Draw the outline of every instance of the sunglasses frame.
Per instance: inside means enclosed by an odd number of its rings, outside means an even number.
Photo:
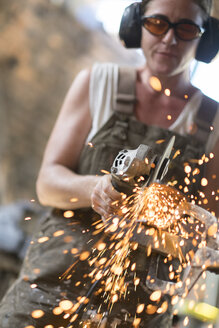
[[[162,15],[152,15],[150,16],[142,16],[141,19],[142,26],[151,34],[159,37],[165,35],[172,27],[174,30],[175,36],[179,39],[183,41],[192,41],[196,39],[201,36],[204,33],[205,29],[192,21],[188,19],[183,19],[178,22],[174,23],[171,23],[167,17]],[[162,20],[168,23],[168,28],[164,33],[160,34],[156,34],[147,29],[144,24],[146,19],[148,19],[149,18],[154,18]],[[191,39],[184,39],[178,35],[176,27],[182,24],[186,24],[194,26],[198,28],[199,32],[198,36],[195,37]]]

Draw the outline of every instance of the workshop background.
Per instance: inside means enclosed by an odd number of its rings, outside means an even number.
[[[17,275],[36,220],[46,211],[37,202],[35,190],[35,182],[42,158],[44,148],[66,93],[75,76],[82,68],[91,66],[96,61],[104,62],[109,61],[137,66],[144,61],[141,51],[123,49],[117,35],[120,21],[124,8],[132,2],[127,0],[6,0],[0,0],[0,282],[0,299]],[[210,65],[194,62],[192,68],[193,83],[200,88],[209,96],[219,102],[218,84],[219,60],[218,56]],[[208,314],[206,324],[198,317],[193,316],[188,327],[219,327],[216,318],[219,299],[218,294],[218,279],[209,277],[207,289],[212,290],[211,294],[206,296],[204,291],[199,295],[199,299],[213,306],[207,310]],[[212,15],[219,18],[219,0],[215,0],[214,8]],[[214,321],[211,321],[209,312],[213,311]],[[186,326],[184,320],[182,326]]]

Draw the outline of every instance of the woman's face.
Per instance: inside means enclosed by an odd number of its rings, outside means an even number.
[[[159,36],[153,35],[142,26],[142,37],[141,46],[147,61],[147,64],[154,75],[161,76],[173,76],[181,73],[188,68],[191,61],[195,56],[196,50],[199,40],[199,38],[192,41],[184,41],[177,38],[172,27],[165,35]],[[148,5],[144,16],[158,15],[157,14],[166,16],[171,23],[175,23],[182,19],[187,19],[192,20],[196,25],[203,26],[203,14],[201,8],[191,0],[151,0]]]

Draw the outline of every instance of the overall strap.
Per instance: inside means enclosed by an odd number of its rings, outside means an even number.
[[[212,130],[211,129],[212,126],[217,112],[218,104],[217,102],[205,95],[204,95],[201,102],[199,109],[196,116],[194,120],[194,122],[197,128],[195,135],[195,136],[199,141],[204,143],[206,144]]]
[[[134,109],[134,105],[136,101],[136,90],[135,92],[136,86],[136,71],[134,67],[122,66],[119,69],[118,79],[117,90],[114,101],[114,110],[121,113],[132,115]]]

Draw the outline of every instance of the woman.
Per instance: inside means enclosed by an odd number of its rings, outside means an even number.
[[[195,119],[203,95],[191,84],[189,72],[190,63],[194,59],[201,35],[204,22],[208,14],[208,1],[200,0],[151,0],[142,2],[142,31],[141,46],[146,59],[145,66],[136,70],[136,79],[134,89],[137,101],[133,104],[133,98],[126,103],[130,110],[128,114],[113,108],[118,79],[119,67],[113,64],[95,65],[92,69],[81,71],[74,81],[67,95],[48,143],[37,182],[37,191],[40,202],[44,205],[54,207],[52,215],[43,221],[28,251],[19,279],[5,297],[1,305],[0,314],[2,328],[20,327],[66,327],[71,317],[68,313],[77,313],[77,319],[72,325],[76,327],[91,325],[96,328],[101,321],[102,327],[171,327],[172,310],[169,296],[164,294],[152,304],[150,298],[152,293],[144,283],[150,264],[150,256],[146,257],[144,252],[134,250],[130,258],[136,263],[136,274],[140,279],[140,283],[133,288],[134,273],[129,273],[126,283],[130,283],[125,297],[116,302],[110,312],[101,294],[97,296],[95,292],[100,286],[93,290],[89,275],[91,270],[85,255],[94,253],[98,241],[107,239],[104,233],[95,234],[94,223],[101,218],[106,219],[118,209],[118,202],[122,201],[122,195],[112,187],[110,174],[102,174],[100,170],[109,170],[113,159],[120,149],[127,147],[136,148],[141,142],[155,147],[158,153],[162,153],[163,145],[155,144],[157,140],[163,139],[167,141],[172,134],[176,135],[176,149],[181,149],[181,155],[176,160],[175,170],[170,171],[168,179],[179,179],[178,187],[184,183],[184,163],[194,158],[199,159],[207,151],[214,151],[215,157],[208,164],[209,177],[215,174],[218,162],[218,153],[213,149],[218,149],[218,129],[214,129],[206,144],[191,133],[191,124]],[[151,30],[150,24],[167,24],[169,28],[159,35]],[[91,300],[81,310],[80,298],[85,296]],[[160,90],[154,89],[152,76],[160,83]],[[177,24],[187,21],[186,32],[182,31],[186,26]],[[218,127],[218,113],[213,120]],[[136,310],[140,303],[145,310]],[[66,279],[60,279],[65,271]],[[209,179],[212,183],[216,183],[216,179]],[[66,299],[73,303],[63,303]],[[73,312],[72,305],[76,305]]]

